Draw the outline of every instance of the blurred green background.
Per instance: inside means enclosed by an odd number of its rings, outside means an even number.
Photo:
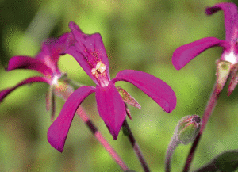
[[[171,62],[173,51],[180,46],[208,36],[212,36],[225,40],[224,21],[224,15],[222,11],[210,17],[206,16],[204,12],[206,6],[211,6],[220,1],[216,0],[191,1],[137,0],[126,1],[102,0],[70,0],[66,1],[60,0],[0,0],[1,43],[0,55],[0,91],[30,76],[39,75],[37,72],[22,70],[7,72],[4,69],[7,65],[10,58],[15,55],[29,55],[33,56],[39,51],[41,42],[49,37],[57,37],[69,30],[68,25],[69,21],[75,21],[84,32],[90,34],[97,32],[101,33],[109,57],[111,78],[115,77],[118,71],[129,69],[143,71],[158,77],[169,84],[175,92],[177,97],[177,105],[175,110],[170,114],[165,113],[155,102],[132,84],[120,82],[116,83],[126,90],[143,106],[140,110],[129,106],[133,120],[128,122],[152,171],[164,171],[164,161],[166,150],[178,121],[184,116],[194,114],[202,115],[216,78],[215,74],[216,70],[215,62],[221,55],[222,48],[212,48],[198,56],[180,71],[176,71]],[[11,93],[0,105],[0,171],[69,171],[108,172],[121,171],[120,167],[116,164],[105,150],[97,141],[86,126],[77,115],[74,119],[62,154],[57,151],[47,142],[47,129],[51,125],[50,114],[45,108],[45,94],[49,86],[43,83],[37,83],[30,86],[24,86]],[[227,97],[227,85],[220,97],[216,108],[208,124],[196,153],[191,169],[194,170],[210,161],[213,157],[224,151],[238,148],[238,103],[237,99],[238,89],[233,92],[231,96]],[[130,168],[139,172],[143,170],[127,139],[120,131],[117,142],[113,140],[104,123],[99,116],[96,107],[95,95],[93,94],[84,101],[83,106],[103,134]],[[71,56],[62,56],[59,63],[61,71],[67,72],[69,77],[86,85],[95,85]],[[184,146],[179,146],[176,150],[172,162],[172,171],[181,171],[191,144]],[[57,115],[65,102],[57,97]],[[238,1],[233,1],[238,5]]]

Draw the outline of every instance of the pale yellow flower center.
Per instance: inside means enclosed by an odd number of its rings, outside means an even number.
[[[106,65],[100,61],[100,62],[97,63],[96,67],[91,70],[92,75],[96,78],[98,78],[100,74],[104,76],[106,76],[106,72],[105,74],[106,69]]]

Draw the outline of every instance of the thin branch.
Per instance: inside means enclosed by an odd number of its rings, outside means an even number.
[[[194,157],[194,154],[200,140],[203,132],[208,121],[210,116],[211,116],[214,109],[217,103],[217,98],[218,100],[219,94],[217,92],[217,85],[216,82],[213,88],[213,91],[211,95],[208,103],[205,110],[204,114],[202,118],[202,125],[198,134],[194,141],[194,142],[190,150],[190,152],[188,156],[187,155],[186,163],[184,167],[183,172],[188,172],[190,168],[191,163]]]
[[[168,147],[167,150],[165,165],[165,170],[166,172],[170,172],[171,170],[171,162],[173,154],[175,150],[179,143],[178,142],[176,138],[176,135],[172,135],[174,136],[172,137]]]
[[[122,125],[122,127],[123,127],[128,131],[126,131],[128,134],[129,140],[131,144],[133,149],[135,152],[137,156],[140,161],[141,165],[143,168],[145,172],[150,172],[148,165],[144,158],[139,146],[136,142],[136,141],[133,135],[131,129],[130,131],[129,125],[126,120],[125,120]]]

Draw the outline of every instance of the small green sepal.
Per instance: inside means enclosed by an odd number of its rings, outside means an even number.
[[[136,98],[134,98],[127,92],[119,86],[116,87],[124,102],[139,109],[141,108],[140,104],[134,99]]]
[[[220,93],[222,90],[225,84],[230,73],[232,67],[232,63],[225,61],[221,60],[217,60],[217,73],[216,71],[217,79],[217,94],[221,94]]]

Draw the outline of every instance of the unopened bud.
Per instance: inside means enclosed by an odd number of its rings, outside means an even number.
[[[201,126],[201,121],[200,117],[196,115],[191,115],[193,116],[188,116],[184,117],[181,119],[176,127],[175,132],[175,136],[178,142],[178,143],[187,144],[193,141],[197,135]]]

